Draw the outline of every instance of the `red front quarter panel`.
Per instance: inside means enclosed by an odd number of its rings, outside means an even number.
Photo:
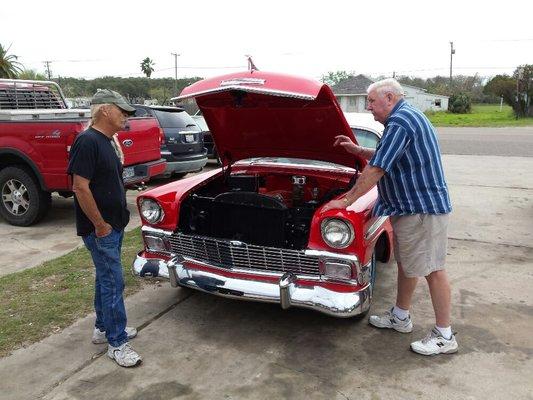
[[[363,239],[370,219],[372,214],[372,209],[377,199],[377,188],[374,187],[364,195],[346,209],[330,210],[324,213],[321,207],[316,211],[311,223],[311,228],[308,247],[311,249],[329,251],[344,254],[355,254],[363,264],[369,259],[372,253],[371,248],[369,252],[369,244]],[[346,249],[336,249],[332,248],[325,243],[322,237],[321,230],[321,222],[328,218],[338,218],[348,221],[352,224],[355,234],[355,239]]]
[[[173,231],[177,228],[178,224],[180,205],[188,193],[193,189],[200,185],[207,183],[221,173],[221,168],[199,174],[149,190],[137,196],[137,205],[141,216],[139,200],[142,198],[151,198],[155,200],[160,204],[164,211],[165,215],[162,221],[157,224],[150,224],[141,217],[143,225],[146,225],[169,231]]]

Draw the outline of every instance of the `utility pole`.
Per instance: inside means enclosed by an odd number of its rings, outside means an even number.
[[[50,80],[51,78],[52,73],[51,75],[50,65],[51,61],[44,61],[45,67],[46,65],[46,69],[48,80]]]
[[[173,54],[175,61],[175,96],[178,96],[178,91],[177,74],[177,58],[180,54],[175,53],[171,53],[172,56]]]
[[[521,104],[521,96],[522,98],[520,91],[520,81],[522,81],[524,68],[520,66],[517,69],[516,93],[517,107],[518,112],[517,113],[517,118],[521,112],[522,107]]]
[[[452,86],[452,73],[453,57],[454,53],[455,55],[455,50],[453,46],[453,42],[449,42],[451,47],[450,48],[450,76],[449,81],[450,79],[449,85],[451,89]]]

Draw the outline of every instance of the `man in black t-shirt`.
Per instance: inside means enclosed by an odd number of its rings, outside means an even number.
[[[95,266],[95,295],[94,302],[96,318],[92,341],[96,344],[108,342],[108,356],[124,367],[138,366],[141,362],[141,357],[130,347],[128,340],[137,335],[136,328],[126,327],[126,312],[123,299],[124,283],[121,260],[121,249],[125,226],[130,221],[122,178],[122,166],[112,143],[113,135],[124,128],[128,116],[134,113],[135,109],[128,104],[119,93],[109,90],[99,90],[91,99],[91,126],[77,137],[71,149],[68,172],[72,177],[75,202],[77,235],[82,236],[85,245],[90,252]]]

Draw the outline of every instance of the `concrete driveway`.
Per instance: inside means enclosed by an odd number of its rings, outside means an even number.
[[[533,222],[533,158],[477,155],[445,155],[443,159],[450,187],[454,211],[451,219],[448,268],[452,283],[453,321],[460,347],[458,354],[427,358],[408,351],[409,343],[423,336],[434,322],[427,286],[421,281],[416,294],[412,314],[416,329],[410,335],[370,328],[365,321],[335,319],[301,309],[283,311],[275,305],[232,301],[183,289],[172,289],[165,283],[147,288],[127,300],[129,322],[138,327],[141,333],[132,343],[145,359],[142,366],[132,370],[119,368],[104,355],[105,347],[90,344],[93,316],[89,316],[63,331],[0,360],[0,399],[115,399],[119,400],[148,399],[409,399],[417,398],[446,399],[533,399],[533,324],[533,248],[531,237]],[[379,273],[372,311],[380,311],[390,306],[395,299],[395,265],[379,264]]]

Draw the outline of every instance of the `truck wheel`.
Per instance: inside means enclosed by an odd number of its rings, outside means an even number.
[[[0,215],[9,223],[16,226],[28,226],[40,220],[46,213],[50,206],[51,200],[51,194],[41,190],[38,183],[33,174],[28,168],[21,166],[5,167],[0,172],[0,193],[1,197],[0,206]]]

